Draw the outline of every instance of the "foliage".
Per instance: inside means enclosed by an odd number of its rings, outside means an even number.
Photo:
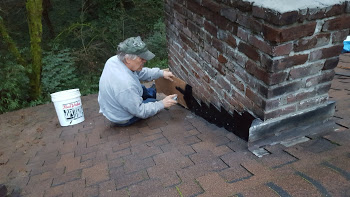
[[[97,29],[101,29],[105,36],[107,40],[109,40],[112,47],[116,50],[116,46],[122,41],[129,37],[136,36],[147,37],[152,30],[155,23],[157,23],[158,19],[163,17],[163,1],[155,0],[95,0],[95,4],[97,8],[97,16],[95,16],[96,20],[93,20],[92,23]]]
[[[150,51],[151,51],[157,56],[149,62],[148,62],[146,66],[150,67],[154,67],[167,68],[168,66],[167,60],[166,41],[166,31],[164,22],[163,21],[161,17],[154,26],[152,34],[147,38],[145,40]]]
[[[98,91],[98,83],[100,74],[99,72],[94,75],[92,73],[88,74],[87,73],[83,74],[82,72],[78,70],[77,61],[80,60],[76,57],[77,55],[69,49],[58,50],[56,46],[50,51],[44,52],[43,65],[43,76],[42,80],[43,90],[43,96],[47,101],[50,97],[50,94],[59,91],[70,89],[79,88],[82,95],[85,95],[95,93]]]
[[[15,56],[17,63],[25,67],[26,66],[26,62],[25,61],[22,57],[15,43],[11,37],[9,36],[7,28],[6,28],[2,17],[0,15],[0,34],[3,39],[4,43],[6,44],[9,51]]]
[[[27,88],[30,80],[26,76],[26,72],[25,68],[21,65],[17,64],[15,60],[8,55],[0,55],[0,61],[2,65],[0,71],[0,76],[1,80],[0,87],[0,114],[5,112],[10,111],[21,108],[27,105],[27,101],[29,98],[29,93]]]
[[[75,63],[75,59],[69,49],[61,50],[53,49],[52,51],[44,52],[43,64],[42,77],[42,83],[43,97],[46,98],[50,97],[50,94],[55,92],[64,90],[74,88],[79,81],[74,63]]]

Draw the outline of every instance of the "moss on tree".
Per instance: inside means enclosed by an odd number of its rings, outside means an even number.
[[[41,95],[41,82],[42,60],[42,50],[41,46],[42,32],[42,10],[43,12],[42,4],[42,0],[27,0],[26,5],[28,20],[31,47],[32,69],[30,74],[31,100],[37,100]]]

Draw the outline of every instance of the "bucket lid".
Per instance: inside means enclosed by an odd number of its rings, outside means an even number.
[[[71,90],[66,90],[57,92],[50,94],[51,96],[51,100],[54,102],[61,101],[73,98],[80,97],[81,95],[79,89],[69,89]]]

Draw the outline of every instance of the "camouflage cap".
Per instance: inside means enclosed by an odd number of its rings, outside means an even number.
[[[156,56],[152,53],[152,52],[148,50],[146,44],[141,40],[140,36],[136,37],[131,37],[125,40],[118,45],[118,50],[119,52],[123,52],[127,54],[133,54],[138,56],[146,60],[150,60]]]

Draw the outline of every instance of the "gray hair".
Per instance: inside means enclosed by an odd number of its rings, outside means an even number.
[[[124,62],[126,58],[129,59],[134,60],[139,56],[132,54],[128,54],[121,52],[118,54],[117,55],[120,61]]]

